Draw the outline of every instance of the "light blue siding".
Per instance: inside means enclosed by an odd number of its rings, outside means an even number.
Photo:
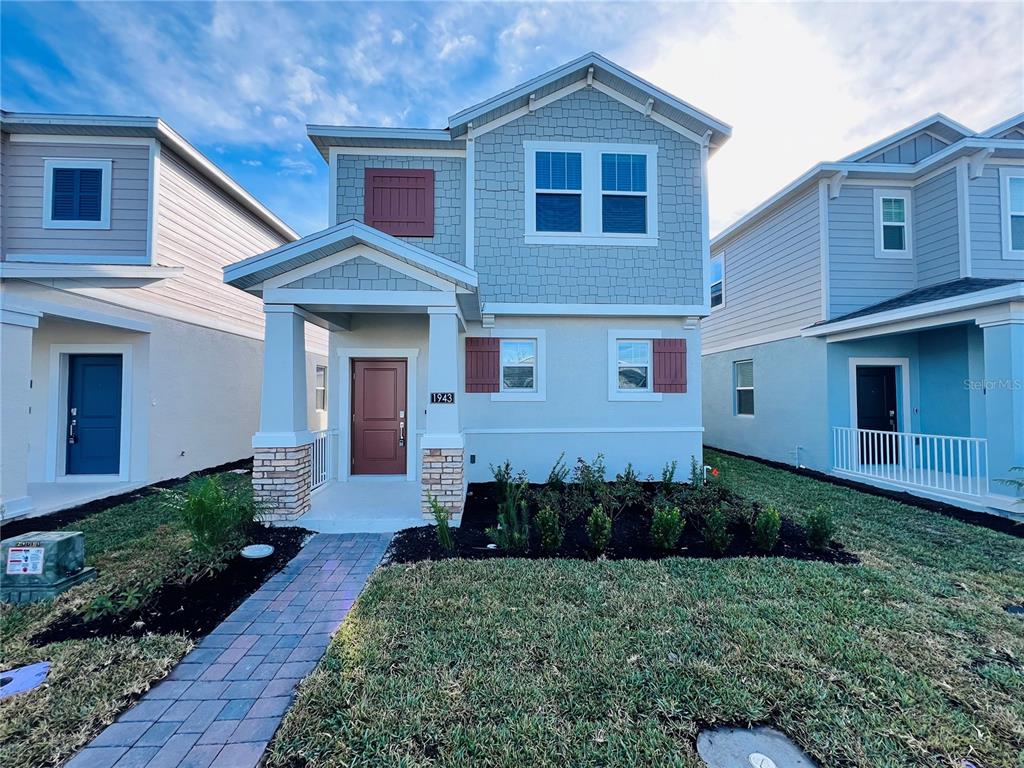
[[[1003,212],[1001,201],[1002,185],[1001,173],[1010,169],[989,165],[980,177],[969,181],[969,206],[972,271],[973,277],[1024,279],[1024,260],[1003,259],[1003,242],[1002,238]],[[1020,170],[1018,165],[1013,170]]]
[[[353,219],[364,221],[364,172],[366,168],[431,169],[435,171],[434,210],[434,237],[402,237],[407,241],[444,258],[460,263],[465,262],[465,159],[457,157],[434,157],[371,155],[338,155],[337,160],[338,190],[336,219],[330,225]]]
[[[945,141],[926,133],[920,133],[880,152],[864,160],[867,163],[876,163],[913,164],[939,151],[949,145]]]
[[[812,189],[751,229],[715,249],[713,256],[724,255],[724,303],[702,321],[702,344],[709,349],[750,338],[787,331],[795,333],[821,319],[820,250],[820,234],[817,189]]]
[[[485,302],[564,303],[703,304],[702,252],[701,193],[700,145],[596,90],[585,88],[475,139],[475,240],[481,297]],[[630,247],[610,245],[529,245],[525,244],[525,140],[650,144],[658,145],[658,245],[654,247]]]
[[[956,169],[951,169],[915,187],[913,195],[913,224],[915,239],[914,247],[917,265],[918,287],[923,287],[960,278],[959,232]]]
[[[917,282],[917,271],[914,259],[884,259],[875,257],[875,226],[873,187],[848,185],[843,186],[839,198],[829,201],[828,219],[829,229],[830,299],[830,317],[836,317],[896,296],[914,289]]]

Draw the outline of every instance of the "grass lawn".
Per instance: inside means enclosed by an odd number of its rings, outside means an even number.
[[[824,766],[958,766],[966,759],[983,768],[1024,767],[1024,619],[1004,613],[1004,605],[1024,599],[1024,541],[891,501],[808,479],[742,459],[710,454],[728,486],[796,517],[820,502],[836,509],[840,540],[863,560],[857,567],[768,559],[625,561],[443,561],[391,566],[377,571],[312,677],[306,680],[271,748],[270,765],[509,766],[704,765],[695,754],[695,735],[705,723],[770,723],[789,734]]]
[[[158,581],[180,567],[182,554],[190,547],[190,537],[177,519],[150,496],[91,515],[68,527],[85,533],[87,564],[98,567],[99,578],[60,596],[53,602],[22,606],[3,605],[0,611],[0,668],[5,669],[48,659],[53,663],[44,687],[0,702],[0,766],[39,766],[56,764],[73,754],[149,686],[151,680],[164,676],[194,644],[182,634],[68,640],[33,648],[28,639],[66,612],[80,613],[97,595],[120,591],[152,577]]]

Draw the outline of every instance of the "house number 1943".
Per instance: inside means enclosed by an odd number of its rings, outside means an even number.
[[[454,404],[455,400],[454,392],[430,392],[430,400],[431,404]]]

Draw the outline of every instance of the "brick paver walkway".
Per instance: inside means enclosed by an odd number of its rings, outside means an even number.
[[[272,577],[182,660],[166,679],[158,683],[66,765],[70,768],[208,768],[248,768],[257,764],[288,707],[297,684],[315,668],[333,634],[387,548],[391,534],[316,534],[280,573]]]

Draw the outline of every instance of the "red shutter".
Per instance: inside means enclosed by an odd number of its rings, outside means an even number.
[[[465,337],[466,344],[465,389],[467,393],[480,392],[499,392],[500,363],[500,339],[488,337]]]
[[[670,393],[683,393],[687,392],[686,363],[686,339],[653,339],[654,371],[653,388],[655,392]]]
[[[432,237],[434,228],[434,171],[429,169],[410,170],[406,169],[380,169],[366,168],[365,173],[364,200],[364,223],[391,235]]]

